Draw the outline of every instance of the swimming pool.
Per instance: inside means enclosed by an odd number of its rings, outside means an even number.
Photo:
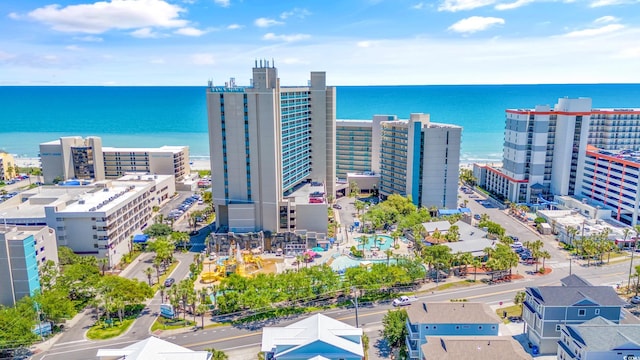
[[[393,246],[393,237],[386,235],[372,235],[368,236],[366,244],[364,246],[366,250],[371,250],[372,247],[378,247],[382,251],[389,249]],[[359,249],[363,248],[360,243],[357,247]],[[382,239],[382,241],[379,240]]]
[[[347,268],[352,267],[358,267],[364,261],[372,263],[386,263],[387,260],[386,257],[383,259],[365,259],[359,260],[353,259],[345,255],[340,255],[334,259],[330,266],[331,266],[332,270],[337,271],[343,271]],[[390,264],[396,264],[396,259],[389,259]]]

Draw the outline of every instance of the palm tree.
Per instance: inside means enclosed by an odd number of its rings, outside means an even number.
[[[393,254],[393,250],[389,249],[388,249],[383,252],[386,254],[387,258],[387,267],[391,266],[390,265],[390,258]]]
[[[357,237],[358,243],[362,245],[362,250],[364,255],[365,248],[365,244],[367,243],[367,237],[363,235],[358,238]]]
[[[149,286],[152,286],[151,278],[153,274],[153,269],[151,267],[147,267],[144,271],[145,275],[147,275]]]
[[[228,360],[229,358],[227,354],[223,351],[219,350],[217,350],[214,348],[206,348],[204,350],[212,354],[211,360]]]
[[[578,228],[574,227],[567,227],[566,232],[567,230],[567,235],[569,236],[570,240],[569,244],[572,246],[574,245],[574,241],[576,236],[578,233]]]
[[[106,258],[101,258],[97,260],[101,273],[102,276],[104,276],[104,274],[109,264],[109,260]]]
[[[477,279],[477,275],[478,269],[482,266],[482,262],[479,259],[475,258],[474,258],[470,264],[471,265],[474,267],[474,281],[475,283]]]
[[[544,251],[539,252],[539,256],[541,257],[543,261],[542,266],[543,269],[545,269],[545,259],[550,259],[551,257],[550,253],[546,250],[542,250]],[[537,264],[536,265],[537,267]]]

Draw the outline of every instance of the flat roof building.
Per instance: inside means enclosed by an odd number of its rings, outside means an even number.
[[[159,148],[128,148],[102,147],[102,141],[100,137],[90,137],[84,138],[77,136],[71,137],[61,137],[60,139],[40,144],[40,154],[44,183],[49,184],[70,179],[93,180],[116,179],[128,173],[159,175],[173,175],[176,180],[181,180],[190,173],[189,156],[189,146],[163,146]]]
[[[586,157],[594,158],[595,154],[588,155],[588,144],[605,151],[622,150],[640,150],[640,109],[592,109],[592,102],[590,98],[560,98],[553,108],[547,105],[539,105],[532,109],[507,109],[506,116],[502,167],[474,164],[474,175],[484,188],[514,203],[541,204],[548,204],[554,195],[580,195],[584,190],[584,181],[589,175],[583,173]],[[627,211],[620,210],[620,219],[624,218]]]
[[[56,231],[58,246],[67,246],[78,254],[90,254],[109,259],[109,267],[116,265],[124,255],[131,250],[131,237],[145,227],[151,219],[153,206],[164,204],[175,192],[175,183],[172,175],[128,175],[116,180],[105,180],[85,186],[44,186],[23,192],[0,205],[0,217],[9,224],[24,225],[47,225]]]
[[[52,261],[57,265],[58,257],[55,232],[52,228],[45,226],[24,226],[0,225],[0,275],[0,304],[7,306],[12,306],[24,296],[33,296],[40,287],[40,281],[39,268],[48,261]]]
[[[17,176],[17,172],[15,170],[15,165],[16,167],[15,161],[12,155],[8,153],[0,151],[0,181],[4,181],[9,180]]]

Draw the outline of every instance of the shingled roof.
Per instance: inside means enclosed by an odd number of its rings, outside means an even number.
[[[496,324],[500,323],[499,317],[490,308],[487,304],[481,303],[447,302],[440,302],[426,303],[415,303],[406,308],[409,320],[412,324]]]
[[[589,351],[606,351],[636,349],[640,349],[640,324],[616,324],[608,320],[601,317],[597,317],[578,325],[568,325],[567,330],[573,338],[587,347]]]
[[[533,287],[527,288],[531,292],[533,296],[540,300],[544,306],[571,306],[575,305],[586,306],[623,306],[625,303],[617,294],[611,286],[543,286],[539,287]]]

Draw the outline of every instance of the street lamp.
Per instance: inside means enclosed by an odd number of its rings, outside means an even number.
[[[627,292],[629,292],[631,288],[630,287],[631,282],[631,278],[633,267],[634,254],[636,250],[638,238],[638,236],[637,235],[634,239],[633,245],[631,248],[631,258],[629,272],[628,281]]]

